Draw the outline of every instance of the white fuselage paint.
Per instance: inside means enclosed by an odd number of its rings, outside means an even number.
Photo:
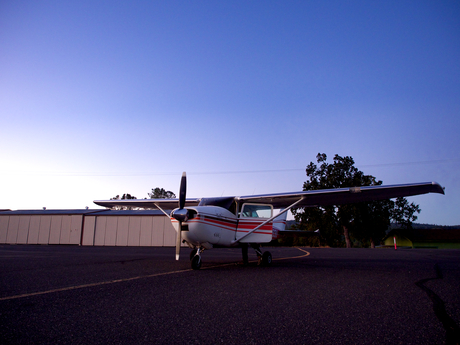
[[[234,246],[239,244],[234,242],[267,220],[267,218],[239,217],[224,208],[216,206],[198,206],[196,207],[186,207],[194,215],[192,219],[182,223],[183,228],[188,228],[188,231],[182,231],[182,239],[194,246],[213,246],[217,245],[222,246]],[[273,239],[274,229],[274,225],[277,221],[274,222],[270,221],[243,239],[241,242],[246,243],[268,243]],[[170,218],[177,232],[179,224],[177,220]]]

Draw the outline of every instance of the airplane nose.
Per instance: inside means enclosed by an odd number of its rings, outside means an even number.
[[[183,208],[179,209],[176,209],[172,212],[171,216],[180,222],[186,222],[189,218],[189,213],[187,209]]]

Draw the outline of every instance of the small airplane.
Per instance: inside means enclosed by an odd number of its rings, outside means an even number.
[[[181,243],[187,243],[192,250],[190,254],[191,265],[193,269],[200,269],[202,262],[201,255],[205,249],[210,249],[214,247],[235,247],[239,246],[243,248],[243,262],[248,263],[248,248],[249,244],[256,252],[260,262],[264,265],[270,265],[272,261],[272,255],[269,251],[261,252],[260,243],[266,243],[278,238],[285,229],[287,211],[294,207],[313,207],[372,201],[431,193],[444,194],[444,190],[437,182],[393,185],[367,186],[257,195],[202,198],[186,198],[186,172],[182,174],[178,199],[140,199],[118,200],[95,200],[95,204],[106,207],[123,206],[158,209],[164,213],[171,221],[177,233],[176,242],[176,260],[179,260]],[[174,209],[169,213],[164,211]],[[273,212],[279,210],[278,214]]]

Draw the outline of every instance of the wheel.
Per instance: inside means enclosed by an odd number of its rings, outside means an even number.
[[[191,265],[192,269],[196,270],[200,269],[201,265],[201,257],[199,255],[195,255],[192,260],[191,263]]]
[[[270,252],[267,251],[263,253],[262,259],[262,263],[264,266],[268,266],[271,265],[272,261],[272,256]]]
[[[190,253],[190,260],[194,259],[193,258],[196,254],[197,253],[197,249],[193,249]]]

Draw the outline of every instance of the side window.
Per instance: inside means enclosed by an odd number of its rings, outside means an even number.
[[[247,204],[246,204],[244,204],[241,212],[240,217],[261,218],[268,218],[272,217],[272,206],[270,205]]]

